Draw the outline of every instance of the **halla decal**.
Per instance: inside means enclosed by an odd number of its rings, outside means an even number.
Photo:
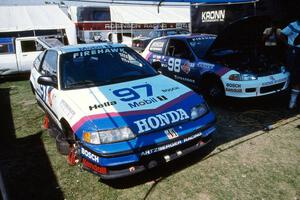
[[[92,111],[94,109],[102,108],[112,106],[117,104],[117,102],[115,101],[110,101],[112,102],[107,102],[100,104],[96,104],[92,106],[89,106],[90,111]]]

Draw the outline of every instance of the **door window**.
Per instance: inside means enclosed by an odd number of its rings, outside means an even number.
[[[21,41],[21,46],[22,52],[29,52],[42,51],[46,49],[38,42],[34,40],[28,40],[24,41]]]
[[[42,65],[40,69],[41,74],[48,76],[52,76],[56,77],[57,71],[57,61],[58,55],[56,51],[48,50],[50,51],[47,51],[43,61]]]
[[[167,56],[178,58],[185,59],[192,61],[194,59],[192,54],[190,50],[184,41],[176,39],[171,39],[168,46],[167,51]]]
[[[45,53],[46,52],[43,52],[34,60],[33,65],[37,70],[38,70],[43,57]]]
[[[156,53],[163,54],[164,45],[166,41],[166,39],[160,39],[162,40],[157,40],[152,43],[149,49],[149,51]]]

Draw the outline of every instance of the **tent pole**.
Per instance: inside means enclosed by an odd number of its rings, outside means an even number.
[[[131,22],[131,39],[133,39],[133,24]]]

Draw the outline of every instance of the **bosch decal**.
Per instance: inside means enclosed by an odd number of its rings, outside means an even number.
[[[226,83],[226,87],[237,88],[241,88],[241,84],[231,83]]]
[[[100,160],[98,156],[96,155],[95,155],[82,147],[81,146],[81,151],[82,155],[83,155],[88,158],[92,160],[97,163],[99,163],[99,159]]]

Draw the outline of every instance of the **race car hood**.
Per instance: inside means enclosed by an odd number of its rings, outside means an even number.
[[[79,121],[72,125],[73,132],[80,134],[84,131],[95,131],[119,128],[122,127],[130,127],[134,133],[139,134],[139,133],[150,132],[161,128],[165,128],[185,121],[190,120],[190,112],[192,107],[204,103],[204,99],[186,87],[179,83],[162,75],[120,83],[98,87],[66,91],[66,97],[78,108],[73,108],[81,111],[82,115]]]
[[[132,39],[134,40],[132,41],[141,41],[150,40],[153,38],[147,37],[137,37]]]
[[[206,54],[207,56],[211,54],[217,50],[231,49],[232,50],[240,50],[254,47],[260,42],[262,42],[263,33],[265,29],[270,26],[270,19],[266,16],[253,16],[251,17],[246,17],[239,20],[228,25],[224,30],[219,33],[217,37],[210,47]]]

